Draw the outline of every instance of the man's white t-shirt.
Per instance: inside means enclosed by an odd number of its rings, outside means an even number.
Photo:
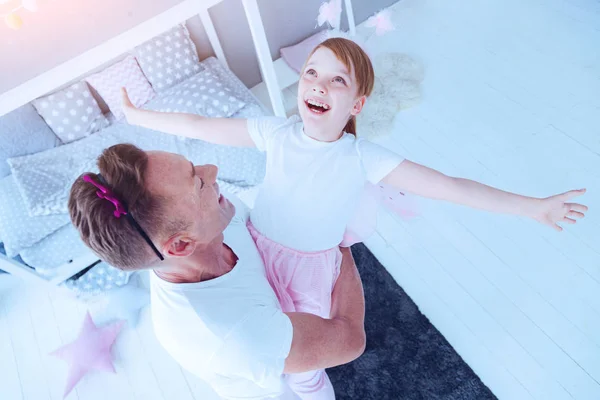
[[[386,148],[346,133],[336,142],[320,142],[304,134],[304,126],[298,116],[288,118],[267,117],[248,120],[248,130],[257,148],[266,153],[266,175],[251,214],[251,221],[258,231],[275,242],[294,249],[308,252],[325,250],[338,246],[342,240],[346,228],[357,207],[366,182],[377,184],[403,161],[402,157]]]
[[[231,272],[212,280],[195,283],[175,284],[164,281],[151,271],[151,310],[155,333],[160,343],[182,367],[209,383],[220,396],[227,399],[261,399],[281,396],[287,390],[282,379],[284,363],[290,351],[293,334],[292,322],[282,311],[276,297],[265,276],[264,265],[246,226],[248,212],[242,203],[233,196],[227,196],[236,206],[236,215],[224,232],[224,241],[239,258]]]

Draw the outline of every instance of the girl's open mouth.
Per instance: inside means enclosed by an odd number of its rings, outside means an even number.
[[[312,112],[316,114],[323,114],[329,111],[332,107],[327,104],[316,100],[310,99],[304,101],[308,109]]]

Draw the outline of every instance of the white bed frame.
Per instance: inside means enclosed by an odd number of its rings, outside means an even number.
[[[209,9],[224,0],[182,0],[180,3],[89,50],[39,75],[0,95],[0,116],[5,114],[72,81],[75,77],[82,76],[129,51],[135,47],[160,34],[174,26],[196,16],[200,17],[216,57],[226,66],[228,66],[225,55],[209,13]],[[251,31],[264,82],[268,91],[274,114],[278,116],[286,116],[282,94],[282,90],[294,84],[298,79],[298,74],[286,65],[282,59],[272,60],[262,20],[256,0],[241,0]],[[58,285],[95,262],[99,259],[92,252],[56,269],[57,275],[47,280],[33,269],[5,256],[0,253],[0,269],[27,280]],[[351,34],[355,34],[355,26],[351,0],[344,0]]]

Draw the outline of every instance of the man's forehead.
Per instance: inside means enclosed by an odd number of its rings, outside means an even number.
[[[184,157],[180,155],[172,153],[160,151],[148,151],[148,166],[146,180],[149,189],[153,191],[163,192],[165,188],[170,191],[169,187],[175,185],[181,184],[182,180],[187,176],[185,172],[189,169],[189,161]]]
[[[177,168],[179,168],[183,165],[190,162],[186,158],[178,154],[162,151],[147,151],[148,158],[150,164],[155,164],[151,167]]]

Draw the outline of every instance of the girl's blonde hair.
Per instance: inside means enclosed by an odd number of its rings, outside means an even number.
[[[369,97],[373,90],[375,78],[374,69],[369,57],[363,49],[355,42],[344,38],[329,38],[314,48],[307,58],[307,62],[319,48],[326,48],[333,52],[338,59],[342,62],[349,71],[353,71],[355,79],[358,85],[357,90],[357,95]],[[345,132],[356,135],[356,117],[353,115],[344,128]]]

